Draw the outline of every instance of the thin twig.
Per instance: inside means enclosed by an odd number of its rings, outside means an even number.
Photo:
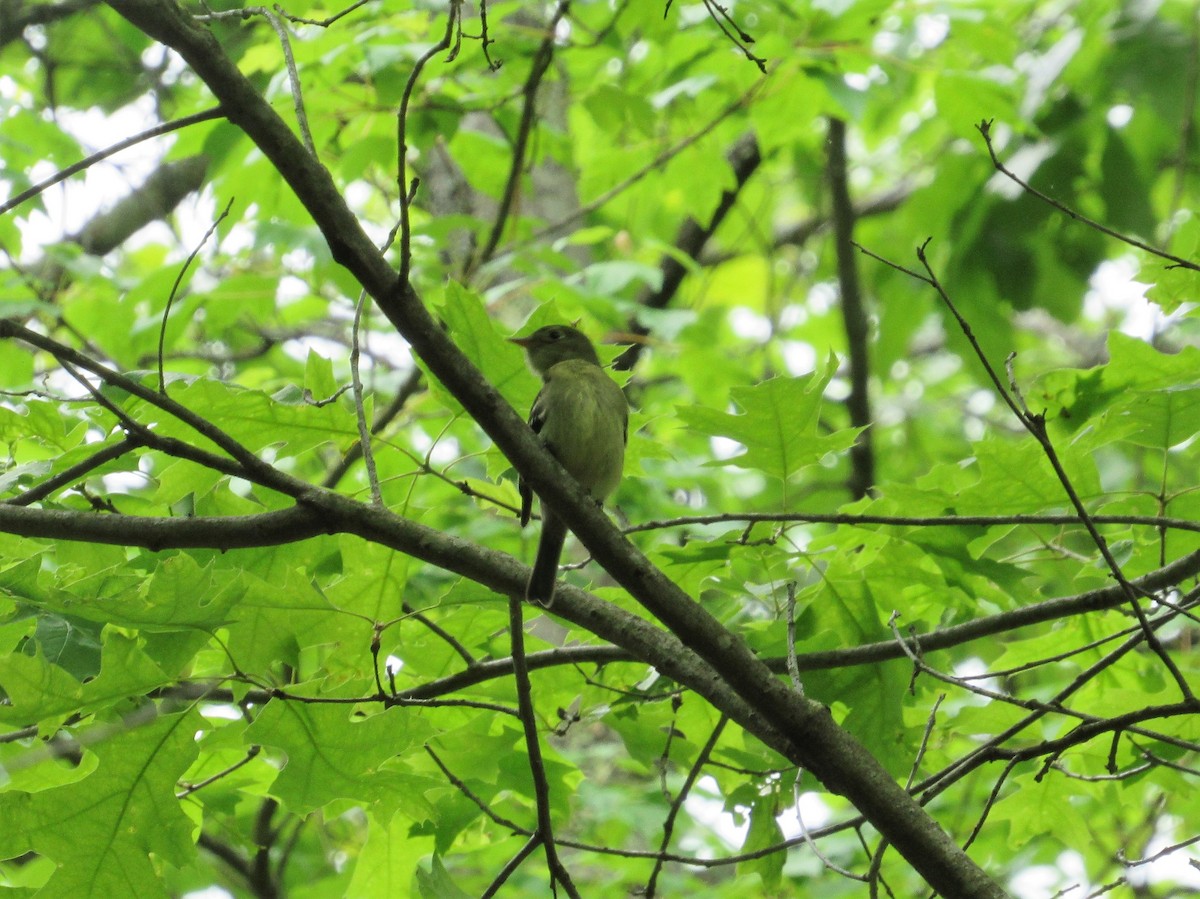
[[[411,232],[410,209],[416,188],[416,181],[410,184],[407,172],[407,157],[408,153],[407,134],[409,107],[414,90],[425,65],[436,55],[451,46],[461,12],[462,0],[450,0],[446,29],[442,39],[418,58],[405,84],[397,114],[397,180],[400,208],[399,237],[400,247],[400,264],[397,282],[403,291],[409,289],[409,280],[411,272]]]
[[[798,769],[792,784],[793,800],[797,822],[806,846],[826,869],[848,879],[866,883],[869,879],[869,875],[858,875],[832,861],[818,846],[814,835],[807,826],[802,813],[801,802],[801,781],[803,774],[803,769]]]
[[[185,274],[204,245],[212,235],[220,224],[229,214],[234,201],[231,197],[225,208],[212,223],[185,261],[176,276],[164,307],[160,328],[157,352],[157,361],[159,380],[159,392],[165,396],[167,392],[164,365],[164,352],[166,331],[171,309]]]
[[[509,171],[495,217],[487,239],[482,249],[467,265],[468,272],[487,263],[492,257],[500,241],[513,210],[526,160],[526,150],[536,117],[536,99],[540,85],[553,57],[557,27],[569,8],[570,0],[560,0],[545,27],[545,35],[533,58],[530,70],[522,89],[522,109],[513,142]]]
[[[1127,867],[1136,867],[1156,862],[1180,850],[1200,842],[1200,835],[1194,835],[1182,841],[1166,847],[1152,855],[1137,859],[1120,859],[1121,863]]]
[[[797,584],[793,581],[787,585],[786,616],[787,628],[787,669],[793,688],[801,695],[805,695],[796,654],[796,626],[795,617]]]
[[[663,832],[659,847],[659,855],[656,859],[643,894],[647,897],[655,896],[657,880],[663,865],[663,856],[670,844],[677,816],[713,752],[728,721],[728,716],[722,714],[706,742],[697,755],[678,793],[672,803],[663,824]]]
[[[748,513],[741,512],[709,515],[683,516],[670,519],[652,520],[624,527],[623,534],[693,525],[760,523],[801,523],[857,526],[874,525],[901,527],[960,527],[971,526],[986,527],[1016,525],[1042,525],[1059,526],[1082,525],[1084,521],[1077,515],[1053,514],[971,515],[914,516],[861,513]],[[1109,515],[1091,515],[1093,523],[1153,527],[1200,533],[1200,521],[1159,516]]]
[[[521,826],[497,813],[483,800],[478,796],[459,778],[452,772],[429,744],[424,744],[425,750],[451,784],[495,823],[519,835],[537,837],[537,832]]]
[[[913,781],[926,751],[933,730],[938,710],[948,694],[940,693],[937,697],[930,711],[918,750],[915,756],[905,785],[906,789],[911,789]]]
[[[0,215],[4,214],[55,185],[105,159],[123,150],[148,140],[197,124],[225,117],[225,111],[220,105],[183,118],[152,127],[113,144],[59,171],[35,185],[0,203]]]
[[[877,899],[878,895],[879,885],[882,881],[881,870],[884,856],[891,843],[883,836],[877,847],[871,854],[871,860],[866,877],[868,885],[868,899]],[[888,888],[889,896],[892,892]]]
[[[264,690],[270,699],[279,699],[314,705],[342,705],[353,706],[367,703],[380,702],[385,708],[398,707],[431,708],[447,707],[456,708],[467,708],[502,714],[520,719],[520,710],[497,703],[464,699],[415,699],[399,693],[390,693],[383,690],[377,682],[377,692],[370,696],[324,696],[318,697],[296,694],[279,687],[274,687],[263,684],[248,676],[243,676],[238,679],[255,685]]]
[[[421,387],[423,375],[419,367],[414,366],[399,387],[386,408],[377,412],[376,417],[370,428],[370,435],[378,435],[395,419]],[[351,467],[363,454],[361,439],[352,445],[328,471],[322,481],[322,486],[328,489],[335,488]]]
[[[467,648],[452,634],[443,628],[427,616],[413,609],[408,602],[403,602],[402,609],[406,616],[419,622],[441,639],[470,667],[475,665],[477,661]]]
[[[277,12],[262,6],[253,6],[224,11],[212,11],[195,17],[197,21],[204,21],[234,18],[248,19],[255,15],[264,17],[276,33],[279,40],[287,71],[294,110],[303,143],[306,149],[315,157],[316,151],[309,127],[303,100],[301,82],[292,52],[289,34],[283,23],[283,18]]]
[[[1004,769],[993,785],[974,826],[963,846],[964,850],[969,848],[981,831],[991,810],[998,799],[1002,788],[1009,775],[1015,768],[1018,763],[1017,759],[1012,759],[1006,764]]]
[[[284,483],[291,484],[291,480],[263,461],[241,443],[209,421],[170,398],[118,372],[51,338],[31,330],[10,319],[0,320],[0,338],[13,337],[54,355],[64,367],[73,366],[90,372],[108,384],[119,388],[182,422],[226,452],[237,464],[237,474],[253,481],[291,495]],[[168,438],[159,438],[148,429],[130,419],[104,399],[97,399],[101,404],[113,409],[135,429],[145,444],[161,448],[170,447],[207,459],[203,464],[229,473],[228,466],[222,466],[205,451],[183,445]],[[293,487],[301,489],[298,481]]]
[[[1142,241],[1117,231],[1083,215],[1077,211],[1033,187],[1010,170],[999,160],[993,145],[991,137],[992,120],[984,120],[976,125],[984,141],[994,167],[1028,193],[1040,199],[1071,218],[1105,235],[1170,262],[1176,267],[1180,267],[1200,272],[1200,265],[1150,245]]]
[[[76,482],[92,471],[122,456],[141,445],[140,439],[128,434],[124,438],[101,449],[88,458],[65,469],[17,496],[1,501],[5,504],[17,506],[28,506],[45,498],[60,488]]]
[[[542,755],[535,711],[532,700],[532,689],[524,648],[523,601],[513,594],[509,599],[509,632],[513,662],[514,683],[517,695],[519,716],[522,723],[535,796],[538,824],[537,831],[546,855],[552,894],[557,895],[556,884],[561,883],[569,897],[579,897],[574,884],[559,858],[553,832],[548,779]]]
[[[276,11],[282,15],[289,21],[298,24],[306,24],[326,28],[358,9],[374,1],[372,0],[357,0],[347,7],[336,13],[324,19],[319,20],[306,18],[286,13],[282,8],[276,5]]]
[[[571,840],[559,840],[560,845],[599,854],[631,859],[650,860],[661,858],[667,862],[709,869],[740,864],[762,858],[783,851],[801,844],[804,839],[797,837],[749,852],[735,854],[718,859],[690,856],[653,851],[624,849],[608,845],[589,844]],[[537,838],[537,833],[501,816],[479,797],[459,778],[453,774],[427,743],[424,748],[453,786],[494,822],[518,835]],[[839,833],[861,822],[860,818],[854,821],[840,823],[826,827],[812,834],[813,838]]]
[[[521,848],[504,866],[488,886],[480,895],[482,899],[489,899],[497,894],[500,888],[520,866],[528,856],[532,854],[541,844],[540,837],[535,834],[524,843]]]
[[[949,782],[958,780],[987,760],[995,757],[1000,746],[1051,712],[1070,715],[1083,723],[1079,726],[1094,725],[1103,720],[1066,707],[1062,704],[1073,694],[1141,643],[1145,633],[1139,628],[1124,643],[1077,675],[1073,680],[1049,699],[1042,702],[1022,701],[991,691],[982,691],[990,697],[1031,709],[1030,714],[992,737],[980,746],[915,786],[914,791],[922,794],[922,802],[927,802],[945,789]],[[1152,627],[1159,627],[1176,617],[1174,613],[1167,613],[1152,623]],[[975,693],[979,690],[959,679],[948,680]],[[1153,738],[1172,744],[1176,739],[1165,734],[1156,734]],[[947,678],[925,665],[926,672],[940,679]],[[1196,702],[1192,700],[1184,705],[1191,708]],[[1137,732],[1134,728],[1126,725],[1128,731]],[[908,651],[907,646],[900,640],[902,646]]]
[[[359,447],[364,462],[373,504],[381,508],[384,504],[371,441],[372,434],[366,418],[363,387],[360,371],[360,344],[364,311],[368,296],[365,290],[361,290],[355,308],[355,313],[352,328],[352,343],[349,357],[357,425],[359,433]]]
[[[1148,647],[1156,654],[1172,677],[1185,700],[1194,698],[1190,686],[1175,662],[1159,641],[1141,608],[1137,591],[1124,575],[1104,536],[1100,533],[1078,494],[1050,439],[1044,414],[1030,412],[1025,406],[1022,398],[1006,387],[975,336],[969,323],[961,313],[936,275],[925,253],[930,238],[917,248],[917,256],[925,271],[925,275],[915,277],[931,286],[955,319],[977,358],[983,366],[997,393],[1016,418],[1041,447],[1067,497],[1113,576],[1125,594],[1131,609],[1142,627]]]
[[[696,131],[669,147],[644,166],[589,202],[580,206],[562,217],[534,232],[527,238],[507,244],[501,251],[507,254],[537,242],[560,231],[596,211],[653,172],[663,167],[675,157],[714,131],[726,120],[749,106],[762,88],[764,81],[758,80],[741,96],[715,115],[713,119]]]
[[[489,36],[487,16],[487,0],[480,0],[479,5],[479,11],[481,30],[479,37],[483,54],[490,70],[494,72],[499,70],[502,64],[502,60],[493,60],[489,52],[488,48],[490,44],[495,43]]]
[[[176,795],[176,799],[182,799],[230,775],[256,758],[261,751],[261,747],[253,744],[247,751],[245,756],[237,762],[201,781],[191,784],[186,784]]]
[[[757,56],[750,50],[749,45],[754,43],[754,38],[737,25],[726,8],[713,0],[703,0],[703,4],[714,22],[725,36],[745,57],[749,61],[753,62],[763,75],[767,74],[765,58]],[[730,29],[738,33],[732,33]]]

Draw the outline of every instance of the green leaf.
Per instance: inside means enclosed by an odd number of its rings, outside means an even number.
[[[1200,386],[1200,348],[1189,346],[1182,348],[1176,353],[1166,353],[1143,341],[1113,330],[1108,336],[1109,363],[1104,367],[1104,384],[1112,391],[1133,387],[1143,389],[1173,389],[1189,385]]]
[[[432,855],[430,871],[426,871],[423,867],[419,867],[416,872],[416,878],[421,899],[465,899],[469,894],[460,889],[446,869],[439,854]]]
[[[0,684],[10,701],[8,705],[0,705],[0,719],[18,723],[64,717],[70,714],[89,712],[121,704],[126,697],[143,694],[171,682],[178,673],[177,667],[166,670],[135,641],[111,629],[104,632],[99,673],[81,683],[62,668],[46,659],[39,648],[33,656],[17,653],[0,656]],[[197,640],[182,640],[176,635],[173,642],[185,649],[183,658],[176,660],[179,665],[185,664],[196,650]]]
[[[1101,158],[1102,184],[1102,193],[1105,204],[1104,221],[1114,229],[1144,238],[1153,238],[1157,217],[1151,203],[1147,173],[1143,173],[1140,161],[1133,154],[1121,133],[1114,130],[1109,133]]]
[[[16,725],[26,725],[32,721],[60,718],[82,705],[82,687],[79,681],[62,668],[49,662],[40,654],[29,656],[19,653],[10,653],[0,657],[0,687],[8,701],[0,706],[0,720]]]
[[[423,884],[426,875],[418,863],[432,848],[432,840],[419,838],[411,832],[410,824],[398,813],[387,824],[372,815],[367,840],[355,864],[354,873],[346,895],[364,897],[409,895],[414,879],[420,878]]]
[[[245,576],[245,589],[229,627],[229,650],[242,667],[252,670],[261,670],[277,663],[298,664],[300,649],[310,645],[331,644],[358,636],[360,647],[369,645],[370,624],[360,618],[340,614],[315,584],[302,573],[288,567],[294,564],[295,556],[279,549],[258,554],[256,559],[273,567],[274,571],[259,571]],[[247,553],[242,556],[253,558],[255,554]]]
[[[455,282],[450,282],[446,287],[440,313],[455,343],[483,373],[491,383],[520,408],[526,408],[536,392],[532,376],[528,374],[521,351],[498,334],[495,325],[489,317],[478,296]],[[454,408],[459,408],[457,402],[446,396],[444,401]]]
[[[1113,429],[1115,433],[1134,444],[1154,449],[1168,450],[1194,438],[1200,431],[1200,388],[1186,388],[1182,387],[1151,391],[1131,391],[1121,400],[1106,411],[1099,426]]]
[[[334,377],[332,363],[314,350],[310,350],[306,361],[304,387],[308,395],[316,402],[324,402],[332,399],[340,388]]]
[[[756,799],[750,810],[748,832],[742,847],[742,853],[750,853],[777,845],[786,839],[776,819],[780,811],[777,796],[772,793]],[[774,891],[780,886],[785,858],[783,853],[775,852],[738,864],[739,876],[758,874],[766,891]]]
[[[281,455],[301,456],[329,443],[346,445],[357,439],[358,431],[352,410],[338,402],[319,406],[305,402],[297,386],[273,396],[257,390],[249,390],[209,380],[198,380],[186,385],[173,385],[170,392],[171,398],[211,420],[220,421],[224,431],[254,452],[269,446],[276,447]],[[153,422],[159,434],[190,441],[197,441],[196,430],[174,418],[165,416],[138,400],[129,404],[129,412],[147,422]],[[215,445],[204,439],[203,444],[216,451]]]
[[[193,736],[202,723],[194,711],[178,715],[162,715],[139,723],[137,714],[124,723],[96,725],[78,735],[97,757],[96,769],[82,781],[37,793],[13,792],[0,794],[0,815],[6,823],[0,830],[0,857],[11,858],[31,850],[55,859],[59,865],[41,895],[106,898],[111,896],[168,897],[163,878],[163,862],[177,867],[187,864],[195,855],[191,824],[175,797],[176,782],[197,754]],[[154,713],[149,705],[140,714]]]
[[[388,817],[402,806],[411,817],[423,813],[427,807],[418,790],[418,779],[407,773],[384,764],[431,735],[414,708],[396,708],[366,717],[354,712],[351,704],[275,700],[266,706],[246,732],[245,741],[282,749],[288,761],[271,786],[271,792],[297,814],[308,814],[337,799],[355,799],[380,807],[380,814]]]
[[[853,445],[859,431],[855,429],[844,429],[831,434],[820,434],[818,425],[823,392],[832,376],[834,368],[830,363],[825,373],[792,378],[773,378],[752,387],[732,389],[731,398],[742,410],[741,414],[731,414],[700,406],[679,408],[679,416],[692,428],[709,436],[726,438],[741,444],[745,451],[731,458],[711,461],[709,465],[731,465],[758,469],[786,483],[796,473],[821,461],[827,454],[841,452]]]
[[[975,461],[979,471],[979,479],[975,487],[960,492],[955,500],[955,512],[968,515],[983,514],[1028,513],[1051,509],[1066,509],[1071,507],[1068,495],[1040,445],[1031,437],[1017,442],[1004,439],[987,439],[975,445]],[[1087,503],[1101,493],[1094,458],[1085,451],[1078,451],[1069,446],[1055,448],[1077,494]]]
[[[1020,790],[1006,797],[995,806],[991,813],[997,822],[1006,821],[1009,826],[1008,844],[1014,849],[1022,847],[1039,835],[1052,835],[1051,839],[1064,847],[1085,845],[1090,838],[1089,824],[1075,807],[1064,776],[1053,771],[1040,779],[1030,774],[1013,779]]]

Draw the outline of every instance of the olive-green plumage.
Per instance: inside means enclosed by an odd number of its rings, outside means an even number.
[[[600,503],[617,488],[622,473],[627,433],[628,407],[622,390],[602,369],[594,348],[585,335],[569,325],[551,325],[540,328],[528,337],[511,339],[525,349],[530,366],[544,383],[533,405],[528,422],[563,467]],[[526,590],[526,599],[548,606],[552,603],[559,560],[567,532],[566,524],[542,503],[542,530],[535,562]],[[521,522],[524,527],[531,515],[532,491],[523,481],[519,484],[522,501]]]

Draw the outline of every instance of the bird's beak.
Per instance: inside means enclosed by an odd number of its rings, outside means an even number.
[[[517,345],[523,348],[528,348],[532,343],[532,337],[521,337],[519,338],[508,338],[508,341]]]

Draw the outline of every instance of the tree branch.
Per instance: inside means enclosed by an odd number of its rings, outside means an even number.
[[[854,210],[849,190],[846,151],[846,125],[840,118],[830,118],[828,128],[828,163],[827,168],[832,200],[832,216],[842,318],[847,341],[849,374],[849,394],[845,402],[852,427],[863,429],[849,453],[851,468],[848,486],[854,500],[868,495],[875,482],[875,463],[871,435],[872,421],[869,392],[870,366],[869,345],[870,341],[868,316],[864,305],[853,246]]]
[[[570,0],[559,0],[550,19],[545,25],[545,35],[532,61],[530,71],[522,88],[522,108],[514,140],[509,171],[496,215],[487,240],[480,252],[470,260],[466,267],[467,273],[485,264],[492,258],[503,236],[504,230],[512,213],[526,160],[526,151],[535,120],[538,89],[553,57],[558,24],[569,9]]]
[[[553,830],[549,784],[541,750],[528,667],[525,659],[523,607],[522,599],[515,594],[508,598],[509,622],[509,633],[512,655],[514,682],[534,793],[537,818],[537,833],[545,854],[550,877],[550,893],[557,895],[556,883],[561,883],[569,896],[575,897],[579,895],[567,870],[559,858]]]

